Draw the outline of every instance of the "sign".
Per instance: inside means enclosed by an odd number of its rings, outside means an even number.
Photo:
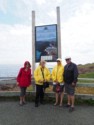
[[[56,62],[56,60],[58,57],[58,48],[57,33],[57,25],[55,24],[51,25],[37,26],[35,28],[35,60],[36,62],[40,62],[41,59],[46,61],[49,62]]]

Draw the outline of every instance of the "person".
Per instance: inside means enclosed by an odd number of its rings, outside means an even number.
[[[68,100],[66,107],[69,107],[69,111],[71,112],[74,111],[74,107],[75,95],[74,96],[75,92],[75,89],[77,81],[78,76],[78,72],[77,65],[71,62],[71,58],[69,57],[68,57],[65,59],[67,64],[65,65],[64,70],[64,78],[65,86],[65,90],[67,94]]]
[[[60,58],[57,59],[57,64],[53,69],[52,71],[53,90],[55,92],[55,98],[56,98],[56,101],[55,104],[54,104],[55,106],[58,105],[58,102],[59,102],[59,95],[60,95],[60,106],[62,106],[63,96],[64,96],[64,79],[63,80],[64,66],[62,65],[62,62]],[[59,88],[58,87],[59,87]],[[58,88],[58,89],[57,89]]]
[[[34,74],[35,81],[36,85],[36,94],[35,103],[35,107],[38,107],[39,105],[39,100],[41,104],[44,104],[44,85],[43,87],[44,83],[45,82],[49,82],[50,80],[50,73],[49,69],[45,66],[46,62],[43,60],[41,60],[38,67],[35,69]]]
[[[27,88],[31,83],[31,66],[29,62],[30,61],[27,61],[24,63],[24,67],[21,68],[18,74],[17,79],[17,84],[20,88],[20,106],[24,106],[22,105],[26,104],[26,99],[25,98],[26,94],[26,90]]]

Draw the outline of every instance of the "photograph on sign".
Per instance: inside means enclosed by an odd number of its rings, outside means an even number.
[[[58,49],[57,34],[57,25],[55,24],[52,25],[38,26],[35,27],[35,58],[36,62],[38,62],[42,59],[43,60],[45,60],[49,62],[55,62],[58,57]]]

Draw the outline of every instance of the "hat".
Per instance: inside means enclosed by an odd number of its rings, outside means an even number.
[[[59,58],[56,60],[61,62],[62,60],[63,59]]]
[[[68,55],[65,59],[65,60],[70,59],[72,58],[69,56]]]

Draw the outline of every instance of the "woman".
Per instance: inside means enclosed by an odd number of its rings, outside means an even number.
[[[62,106],[63,97],[64,93],[64,83],[63,79],[64,67],[63,66],[60,58],[58,58],[57,61],[57,65],[53,68],[52,73],[53,89],[53,90],[55,93],[56,101],[54,105],[56,105],[54,106],[58,105],[59,101],[59,94],[60,96],[60,106]]]
[[[45,63],[47,63],[43,60],[41,61],[40,62],[39,66],[35,69],[34,74],[34,76],[36,84],[36,94],[35,103],[35,107],[38,107],[39,100],[40,98],[40,103],[43,104],[44,90],[44,82],[47,83],[45,82],[49,82],[50,78],[50,73],[49,69],[45,67]]]
[[[30,70],[31,66],[30,64],[27,60],[24,64],[24,67],[20,69],[19,73],[17,77],[17,84],[20,88],[20,92],[21,90],[20,95],[20,105],[23,106],[21,105],[26,104],[25,98],[26,94],[26,90],[27,88],[31,83],[31,68]]]

